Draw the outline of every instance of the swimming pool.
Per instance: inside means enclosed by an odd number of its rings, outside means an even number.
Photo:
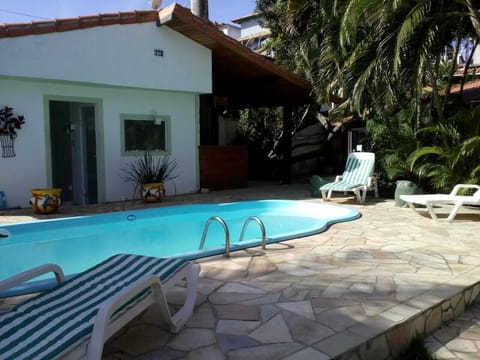
[[[57,219],[5,225],[0,227],[0,280],[45,263],[54,263],[61,266],[66,275],[76,274],[115,254],[127,253],[159,257],[176,256],[184,256],[193,259],[223,253],[225,249],[225,232],[219,221],[212,221],[209,226],[203,249],[199,249],[206,222],[213,216],[218,216],[228,225],[232,251],[259,245],[261,241],[261,227],[253,221],[249,222],[242,241],[238,242],[244,221],[251,216],[257,216],[264,223],[268,243],[306,236],[321,232],[333,223],[352,220],[361,216],[356,209],[343,206],[305,201],[279,200],[258,200],[216,204],[185,205]],[[14,293],[30,292],[52,286],[55,280],[49,279],[30,283],[22,288],[15,289]]]

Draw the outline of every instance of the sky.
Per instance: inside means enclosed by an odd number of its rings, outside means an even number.
[[[151,8],[148,0],[0,0],[0,23],[14,23],[35,21],[39,21],[54,18],[64,18],[73,17],[81,15],[92,15],[100,13],[107,13],[131,10],[146,10]],[[255,8],[256,0],[209,0],[209,12],[210,20],[219,22],[230,23],[232,19],[238,18],[253,13]],[[177,0],[176,2],[181,5],[186,7],[190,7],[190,0]],[[163,0],[161,7],[167,6],[176,1],[174,0]]]

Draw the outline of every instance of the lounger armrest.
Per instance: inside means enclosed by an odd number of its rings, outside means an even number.
[[[451,195],[457,195],[458,192],[462,189],[468,188],[473,189],[477,189],[477,191],[480,190],[480,186],[479,185],[469,184],[457,184],[452,190],[450,194]]]
[[[64,281],[64,275],[62,269],[58,265],[52,264],[44,264],[31,269],[11,277],[0,282],[0,292],[5,291],[14,287],[22,284],[27,281],[50,272],[54,272],[58,285]]]
[[[335,182],[338,182],[342,180],[343,176],[344,175],[337,175],[335,178]]]

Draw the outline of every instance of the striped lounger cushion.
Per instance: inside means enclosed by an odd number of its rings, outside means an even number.
[[[148,274],[156,274],[164,282],[189,262],[188,260],[172,258],[157,258],[134,255],[116,255],[81,273],[51,290],[27,301],[11,311],[0,316],[0,359],[52,359],[71,347],[75,347],[90,336],[93,330],[93,321],[102,303],[112,297],[119,291]]]
[[[321,190],[344,191],[353,189],[363,185],[365,184],[359,183],[352,183],[348,181],[345,181],[341,180],[341,181],[329,183],[324,185],[320,187],[320,191]]]
[[[347,162],[345,170],[342,176],[342,180],[325,184],[320,187],[320,190],[334,190],[339,191],[350,190],[355,188],[359,186],[363,186],[367,184],[373,168],[374,164],[374,160],[368,160],[364,159],[360,160],[353,158],[349,158]]]

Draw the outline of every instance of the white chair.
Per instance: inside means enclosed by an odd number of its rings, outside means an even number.
[[[411,209],[418,211],[414,204],[426,206],[428,212],[433,220],[439,220],[434,210],[435,204],[454,204],[453,208],[448,216],[447,220],[452,221],[455,217],[459,209],[464,205],[480,205],[480,185],[461,184],[457,184],[449,194],[435,194],[413,195],[401,195],[400,198],[408,204]],[[476,189],[475,193],[469,196],[463,195],[457,195],[461,189]]]
[[[348,155],[345,169],[342,175],[336,176],[335,181],[320,186],[320,190],[324,201],[330,200],[333,191],[345,192],[350,191],[355,194],[359,203],[364,203],[366,198],[366,194],[368,190],[373,190],[376,198],[378,197],[378,191],[377,182],[374,173],[375,154],[368,152],[353,152]]]
[[[162,318],[173,332],[178,332],[192,314],[195,303],[199,266],[183,259],[173,258],[157,258],[134,255],[116,255],[60,284],[55,288],[25,302],[8,312],[0,315],[0,359],[55,359],[59,358],[95,360],[101,359],[104,342],[139,314],[152,305],[158,305]],[[171,314],[166,299],[165,292],[183,280],[187,279],[187,291],[184,304],[175,314]],[[0,291],[23,282],[30,276],[38,276],[42,271],[55,272],[58,281],[62,281],[64,273],[55,266],[44,266],[39,270],[28,271],[10,279],[0,282]]]

